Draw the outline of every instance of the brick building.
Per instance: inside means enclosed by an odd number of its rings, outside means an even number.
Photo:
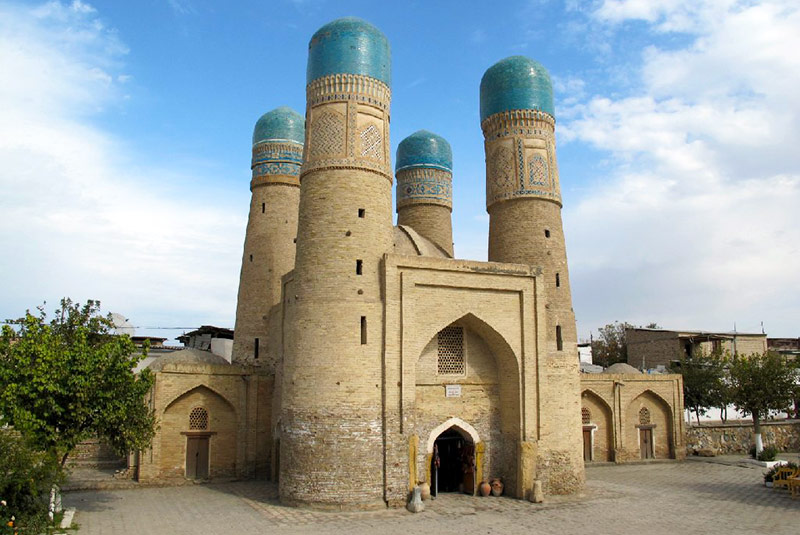
[[[389,45],[385,35],[367,22],[349,18],[330,22],[313,35],[309,47],[305,119],[288,108],[277,108],[260,118],[254,130],[250,211],[242,261],[232,362],[210,362],[194,350],[159,367],[152,402],[162,423],[152,451],[141,453],[140,478],[266,476],[278,480],[282,502],[326,508],[369,508],[403,504],[412,486],[438,479],[440,490],[473,493],[480,481],[500,476],[509,495],[526,498],[538,479],[549,494],[579,492],[584,482],[579,362],[562,223],[552,88],[548,72],[534,60],[519,56],[507,58],[487,69],[480,84],[480,126],[485,140],[487,209],[490,218],[488,263],[453,258],[451,211],[455,178],[449,143],[424,129],[400,142],[392,171],[389,137],[391,86]],[[398,225],[392,223],[392,185],[396,177]],[[654,400],[652,413],[657,420],[663,407]],[[605,397],[602,386],[590,390]]]

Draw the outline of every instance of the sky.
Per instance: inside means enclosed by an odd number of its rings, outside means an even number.
[[[377,2],[333,0],[238,1],[185,0],[0,2],[0,228],[4,244],[0,262],[0,319],[16,318],[44,302],[51,311],[62,297],[100,300],[104,311],[121,313],[143,334],[170,338],[203,324],[234,327],[237,289],[248,208],[252,127],[261,114],[285,104],[303,114],[308,40],[320,26],[344,15],[364,18],[386,33],[392,48],[392,152],[404,136],[428,128],[450,141],[454,158],[454,242],[458,258],[486,260],[489,221],[485,208],[485,166],[478,106],[480,76],[495,62],[513,54],[529,56],[546,66],[554,82],[557,144],[572,295],[581,340],[613,320],[681,329],[760,332],[779,337],[800,337],[800,67],[800,4],[795,0],[738,1],[730,0],[466,1]]]

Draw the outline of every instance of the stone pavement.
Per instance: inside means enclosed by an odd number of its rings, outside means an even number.
[[[529,533],[563,535],[578,533],[631,535],[688,534],[700,533],[709,535],[749,533],[800,534],[800,499],[791,500],[787,492],[764,488],[761,469],[711,462],[690,462],[591,466],[587,468],[587,486],[584,495],[568,497],[549,497],[544,505],[506,498],[482,498],[446,493],[434,501],[426,501],[426,511],[415,515],[401,509],[366,512],[320,512],[282,506],[277,502],[275,484],[255,481],[173,487],[71,492],[64,495],[64,505],[79,509],[74,519],[80,526],[79,535],[170,534],[218,534],[307,533],[390,534],[425,533]]]

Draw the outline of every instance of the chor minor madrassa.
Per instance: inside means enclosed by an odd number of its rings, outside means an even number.
[[[680,392],[674,380],[623,383],[616,374],[587,385],[581,379],[562,218],[552,86],[548,72],[537,62],[519,55],[503,59],[487,69],[480,83],[480,124],[485,146],[487,211],[490,216],[488,262],[454,259],[451,218],[453,182],[451,147],[444,138],[423,129],[400,141],[392,168],[390,145],[391,68],[389,42],[381,31],[361,19],[343,18],[323,26],[311,37],[308,54],[305,116],[281,106],[259,118],[253,133],[251,199],[242,262],[231,364],[211,353],[190,349],[157,359],[151,366],[157,378],[150,398],[161,425],[151,450],[138,454],[138,479],[253,477],[275,480],[282,503],[323,508],[367,508],[403,505],[415,485],[438,485],[439,492],[477,493],[480,482],[500,478],[505,495],[527,499],[540,484],[545,494],[575,493],[584,486],[584,461],[680,456],[682,431]],[[392,206],[392,184],[396,183],[396,207]]]

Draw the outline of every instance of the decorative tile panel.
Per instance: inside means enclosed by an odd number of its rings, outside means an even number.
[[[299,174],[302,161],[303,144],[285,141],[277,142],[267,142],[258,143],[253,146],[251,167],[252,171],[251,191],[254,187],[274,183],[279,183],[299,186]]]
[[[443,170],[431,168],[413,168],[397,171],[397,209],[412,204],[437,204],[452,208],[452,174]]]

